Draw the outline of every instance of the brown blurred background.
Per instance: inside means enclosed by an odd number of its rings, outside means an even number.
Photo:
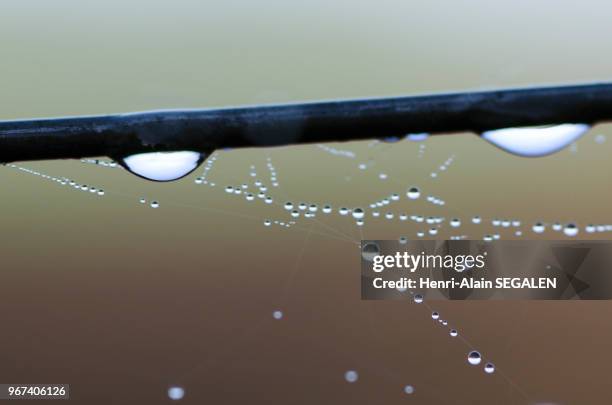
[[[408,302],[361,302],[360,298],[358,240],[411,238],[427,227],[397,220],[398,213],[460,217],[466,225],[451,233],[445,225],[436,237],[464,234],[478,239],[491,232],[512,239],[514,233],[489,225],[492,218],[521,219],[524,238],[537,237],[529,230],[534,221],[606,224],[609,219],[612,126],[600,125],[567,150],[546,158],[528,159],[508,155],[470,134],[433,137],[419,158],[419,143],[354,143],[329,145],[355,154],[355,159],[334,155],[314,146],[219,152],[207,179],[216,186],[194,184],[202,169],[177,183],[150,183],[121,170],[72,161],[22,162],[18,165],[106,190],[102,197],[7,167],[0,168],[0,183],[3,187],[0,294],[0,383],[71,383],[71,402],[93,404],[168,403],[167,387],[178,384],[187,390],[182,403],[231,403],[606,404],[612,399],[608,384],[612,352],[609,302],[430,302],[465,338],[499,369],[492,376],[466,363],[467,346],[432,321],[428,309]],[[0,8],[0,119],[137,111],[156,108],[217,106],[605,80],[612,69],[610,5],[600,2],[450,2],[380,1],[376,2],[184,1],[8,1]],[[369,204],[414,185],[446,201],[445,207],[403,199],[381,209],[381,218],[371,218]],[[285,201],[319,203],[316,220],[300,217],[292,227],[264,226],[264,220],[292,221],[282,205]],[[247,183],[251,192],[257,179],[268,186],[273,205],[226,193],[223,188]],[[324,204],[367,208],[365,226],[357,228],[351,218],[319,212]],[[454,163],[434,180],[429,174],[453,154]],[[343,380],[346,370],[357,370],[360,379],[352,385]],[[268,157],[277,171],[279,187],[271,187]],[[157,210],[138,203],[141,197],[161,203]],[[608,233],[586,234],[582,230],[578,237],[608,239]],[[474,214],[486,219],[480,227],[467,223]],[[563,238],[549,229],[541,238]],[[415,387],[412,396],[402,392],[407,383]],[[281,321],[271,317],[274,310],[284,311]],[[396,213],[393,221],[382,218],[387,210]]]

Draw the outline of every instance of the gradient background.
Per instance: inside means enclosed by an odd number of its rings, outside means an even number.
[[[362,207],[414,185],[447,201],[446,207],[402,200],[389,211],[446,216],[522,219],[525,236],[534,220],[606,224],[609,218],[610,141],[594,143],[595,134],[612,135],[612,125],[595,128],[572,148],[546,158],[528,159],[507,155],[470,134],[431,138],[421,159],[417,143],[372,144],[368,141],[332,146],[356,152],[357,159],[334,156],[314,146],[220,152],[209,177],[217,186],[194,185],[195,174],[171,184],[150,183],[121,170],[84,164],[79,161],[19,163],[25,167],[106,189],[102,198],[6,167],[0,168],[2,188],[0,306],[0,383],[70,383],[72,402],[92,404],[170,403],[165,392],[172,383],[186,387],[185,403],[240,403],[599,404],[612,402],[608,376],[612,370],[612,305],[608,302],[440,302],[430,303],[499,369],[492,376],[466,363],[467,348],[432,321],[428,310],[411,302],[360,302],[358,239],[414,238],[419,227],[412,223],[368,217],[361,232],[348,217],[318,215],[316,221],[301,218],[292,228],[263,227],[263,219],[290,220],[281,205],[285,200]],[[4,0],[0,6],[0,119],[122,112],[171,107],[199,107],[416,93],[509,86],[606,80],[612,70],[610,4],[602,2],[524,1],[305,1],[40,1]],[[255,165],[259,179],[270,185],[266,159],[271,157],[281,186],[269,192],[276,204],[268,205],[223,192],[225,185],[251,184],[250,165]],[[464,227],[459,231],[475,238],[501,230],[487,224]],[[453,153],[456,161],[434,181],[428,175]],[[346,384],[343,374],[351,368],[360,372],[357,384]],[[161,207],[154,210],[137,203],[140,197],[159,200]],[[270,315],[278,308],[286,315],[279,322]],[[413,396],[402,393],[406,383],[416,387]],[[362,161],[371,164],[365,172],[356,168]],[[549,230],[543,238],[563,238]],[[437,237],[452,235],[443,227]]]

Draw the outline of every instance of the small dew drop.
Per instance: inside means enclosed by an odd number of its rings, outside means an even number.
[[[477,365],[481,363],[482,357],[481,359],[481,354],[477,351],[470,351],[468,354],[468,360],[469,364],[473,365]]]
[[[275,310],[273,313],[273,318],[277,320],[279,320],[283,318],[283,312],[279,310]]]
[[[358,379],[358,373],[354,370],[349,370],[345,372],[344,376],[346,381],[350,383],[355,383]]]
[[[404,393],[409,395],[414,393],[414,387],[411,385],[406,385],[404,388]]]
[[[571,223],[565,226],[563,230],[564,234],[569,237],[573,237],[577,235],[579,231],[577,226],[575,224]]]
[[[407,197],[412,200],[418,199],[420,196],[420,190],[416,187],[411,187],[407,192]]]
[[[484,369],[485,373],[490,374],[494,373],[495,369],[495,368],[494,364],[490,363],[491,362],[485,364]]]
[[[185,392],[184,388],[176,386],[174,386],[169,388],[167,393],[169,398],[172,400],[179,400],[183,398],[185,394]]]
[[[362,258],[365,260],[370,262],[374,260],[374,256],[375,257],[380,254],[380,249],[379,247],[376,243],[372,242],[368,242],[363,246],[362,251]]]
[[[151,208],[157,208],[159,207],[159,203],[156,201],[152,201],[150,204]]]
[[[420,294],[418,294],[414,296],[414,302],[418,304],[421,304],[423,301],[424,300],[422,295]]]
[[[352,212],[352,216],[356,219],[363,219],[364,217],[364,213],[363,209],[359,208],[355,208]]]
[[[545,225],[541,222],[536,222],[538,223],[534,224],[532,228],[533,232],[537,233],[539,234],[544,232],[545,230]]]

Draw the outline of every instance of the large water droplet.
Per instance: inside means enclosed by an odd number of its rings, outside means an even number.
[[[199,152],[189,151],[178,151],[176,152],[157,152],[134,154],[120,160],[126,169],[140,177],[150,180],[162,182],[176,180],[181,178],[187,175],[197,168],[205,156]]]
[[[486,131],[481,134],[482,138],[505,151],[521,156],[530,157],[535,157],[547,155],[558,151],[569,145],[583,135],[591,127],[586,124],[562,124],[553,126],[541,127],[529,127],[509,128]]]

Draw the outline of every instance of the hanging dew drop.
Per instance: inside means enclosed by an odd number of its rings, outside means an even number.
[[[198,152],[190,151],[180,151],[176,152],[159,152],[143,153],[131,155],[122,159],[121,162],[127,170],[140,177],[150,180],[163,182],[180,179],[195,170],[203,160],[204,155]]]
[[[494,373],[495,369],[495,368],[494,364],[490,363],[491,362],[485,364],[484,369],[485,373],[490,374]]]
[[[364,213],[363,209],[359,208],[355,208],[352,212],[352,216],[356,219],[363,219],[365,214]]]
[[[418,304],[420,304],[422,303],[424,299],[422,295],[420,294],[418,294],[414,296],[414,302]]]
[[[157,208],[159,207],[159,203],[157,201],[153,201],[150,203],[150,207],[153,208]]]
[[[449,333],[451,337],[457,337],[458,335],[458,334],[457,330],[453,329],[451,329]]]
[[[467,358],[470,365],[477,365],[481,363],[481,354],[477,351],[470,351]]]
[[[530,127],[508,128],[482,132],[481,137],[501,149],[520,156],[529,157],[535,157],[544,156],[559,151],[574,142],[589,130],[590,126],[586,124],[563,124],[554,126],[540,127]]]
[[[432,319],[437,320],[439,319],[440,315],[438,312],[433,312],[431,316],[432,316]]]

